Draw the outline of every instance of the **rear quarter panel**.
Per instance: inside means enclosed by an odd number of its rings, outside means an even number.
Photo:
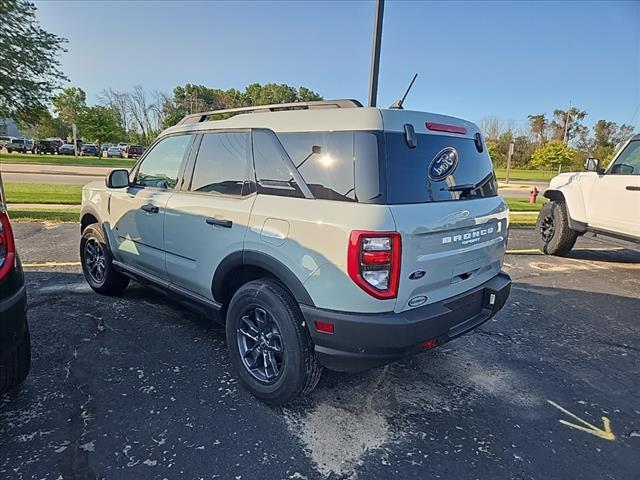
[[[354,230],[395,231],[395,224],[387,206],[311,199],[258,195],[254,205],[245,239],[245,249],[262,252],[278,260],[290,269],[304,285],[316,307],[347,312],[388,312],[394,310],[395,300],[378,300],[366,293],[352,281],[347,272],[347,253],[350,234]]]

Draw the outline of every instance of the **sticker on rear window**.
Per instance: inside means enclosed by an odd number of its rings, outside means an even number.
[[[456,149],[452,147],[446,147],[439,152],[432,160],[429,167],[428,174],[431,179],[435,181],[440,181],[453,173],[456,169],[458,165],[458,153]]]

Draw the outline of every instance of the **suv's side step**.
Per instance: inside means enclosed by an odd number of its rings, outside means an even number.
[[[171,283],[134,267],[115,260],[111,261],[117,269],[137,282],[143,285],[151,287],[164,293],[172,292],[177,294],[181,297],[195,303],[199,311],[202,310],[207,313],[218,313],[222,308],[222,304],[205,298],[180,286]],[[186,305],[194,306],[188,302],[181,302],[179,298],[175,300]]]

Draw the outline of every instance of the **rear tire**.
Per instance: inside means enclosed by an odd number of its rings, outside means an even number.
[[[80,254],[82,267],[85,278],[93,290],[101,294],[117,296],[125,290],[129,283],[130,279],[126,276],[116,270],[112,263],[113,259],[103,231],[101,227],[97,222],[86,227],[82,235],[80,245]]]
[[[546,254],[557,256],[564,256],[568,254],[575,244],[579,233],[571,229],[568,222],[569,216],[564,202],[550,201],[543,206],[538,217],[536,224],[536,229],[538,236],[539,249]]]
[[[234,295],[229,305],[226,320],[226,336],[231,359],[244,386],[257,398],[270,405],[280,405],[312,391],[320,379],[322,368],[315,355],[311,338],[298,305],[289,292],[277,281],[268,278],[264,278],[244,284]],[[275,363],[278,369],[271,367]]]
[[[31,356],[31,351],[30,336],[28,326],[26,326],[24,333],[18,342],[0,358],[0,393],[3,393],[22,383],[26,378],[30,370]]]

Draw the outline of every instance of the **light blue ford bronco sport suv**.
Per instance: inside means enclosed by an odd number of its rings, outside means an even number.
[[[158,137],[131,171],[114,169],[104,182],[92,182],[83,189],[80,250],[85,279],[98,294],[120,295],[131,279],[164,289],[224,323],[230,355],[242,382],[259,400],[279,405],[312,390],[318,381],[323,367],[340,371],[356,371],[383,365],[442,344],[484,323],[502,308],[509,294],[511,281],[502,269],[508,230],[508,206],[498,194],[492,164],[480,132],[474,124],[452,117],[398,109],[365,108],[353,99],[243,108],[190,115]]]

